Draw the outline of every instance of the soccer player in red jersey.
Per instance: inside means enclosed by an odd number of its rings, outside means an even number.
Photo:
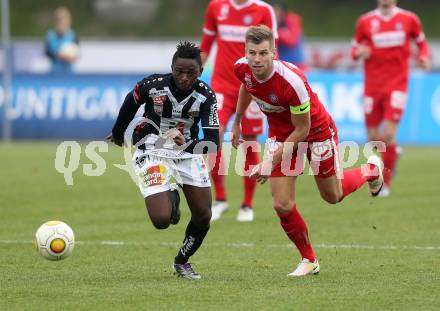
[[[269,4],[258,0],[215,0],[210,2],[206,12],[201,43],[202,55],[202,60],[205,64],[214,41],[217,43],[217,52],[211,82],[211,86],[216,93],[218,103],[220,127],[220,138],[223,139],[224,131],[231,117],[235,112],[240,81],[232,73],[235,62],[244,55],[245,32],[250,26],[262,24],[266,25],[276,33],[277,26],[273,9]],[[217,154],[215,165],[212,169],[211,176],[214,184],[216,200],[212,209],[212,221],[219,219],[221,215],[228,207],[226,191],[224,181],[224,161],[221,161],[221,149]],[[254,102],[243,116],[243,139],[250,141],[255,141],[258,134],[263,132],[263,116]],[[237,221],[252,221],[254,217],[252,202],[256,184],[254,179],[244,176],[244,197],[237,217]],[[245,170],[250,166],[259,163],[259,154],[248,149],[246,153]]]
[[[254,167],[250,175],[263,184],[269,178],[272,195],[273,206],[280,219],[281,225],[287,235],[296,246],[302,257],[300,264],[289,276],[300,276],[318,273],[320,268],[309,239],[307,227],[298,210],[295,198],[295,192],[297,176],[303,171],[304,155],[308,158],[317,185],[322,198],[333,205],[368,182],[370,194],[376,196],[383,184],[380,158],[373,154],[368,160],[369,165],[340,172],[337,146],[338,138],[335,124],[315,93],[311,89],[303,73],[293,64],[274,59],[275,51],[273,34],[270,29],[264,26],[253,26],[246,32],[246,57],[237,61],[234,67],[235,74],[242,83],[239,93],[236,115],[233,125],[233,147],[239,146],[240,128],[243,115],[251,99],[255,100],[268,119],[270,143],[269,148],[273,150],[272,155]]]
[[[377,9],[363,15],[358,19],[352,49],[352,55],[354,59],[364,59],[365,84],[364,89],[364,102],[365,120],[369,141],[375,140],[384,141],[386,145],[386,150],[383,154],[385,184],[379,196],[388,196],[391,179],[395,166],[397,158],[396,134],[407,100],[407,91],[409,64],[409,58],[411,54],[411,40],[414,40],[418,47],[418,61],[420,66],[427,71],[430,67],[429,48],[419,19],[414,13],[396,7],[396,0],[378,0]],[[383,122],[383,131],[379,128]]]

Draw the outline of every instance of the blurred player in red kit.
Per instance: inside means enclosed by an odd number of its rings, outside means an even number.
[[[217,52],[211,82],[211,86],[216,93],[218,103],[220,127],[220,137],[222,141],[224,132],[229,120],[235,112],[240,81],[233,74],[234,63],[240,58],[244,56],[245,44],[245,33],[250,26],[262,24],[272,28],[277,38],[275,14],[271,6],[263,1],[255,0],[212,0],[208,6],[206,12],[201,43],[202,55],[202,60],[205,64],[215,40],[217,44]],[[211,175],[215,190],[215,202],[212,208],[212,221],[219,219],[222,213],[228,209],[227,197],[225,189],[223,168],[220,149],[217,154],[215,165],[212,170]],[[250,141],[255,141],[257,137],[263,130],[263,116],[254,102],[249,108],[243,118],[243,139]],[[244,175],[244,197],[237,217],[237,221],[252,221],[254,217],[252,202],[256,185],[256,181]],[[245,170],[259,162],[259,154],[248,147],[246,154],[245,165]]]
[[[385,141],[386,150],[383,154],[385,184],[379,196],[389,196],[391,180],[398,156],[397,152],[396,137],[398,126],[406,105],[409,65],[409,60],[411,52],[411,40],[414,40],[418,47],[418,64],[427,71],[430,67],[429,49],[419,18],[414,13],[397,7],[396,0],[377,0],[378,5],[376,9],[363,15],[358,19],[352,49],[352,55],[355,60],[360,59],[364,60],[365,83],[364,88],[364,103],[365,121],[369,140]],[[383,124],[383,131],[379,128]]]
[[[309,240],[307,227],[297,208],[296,199],[296,186],[297,176],[304,170],[304,156],[308,158],[313,175],[321,196],[327,203],[336,204],[367,182],[371,196],[376,196],[383,185],[383,178],[381,172],[381,159],[374,154],[368,158],[368,165],[343,171],[340,170],[338,151],[338,133],[334,122],[317,96],[312,90],[301,70],[291,63],[275,60],[275,45],[272,31],[264,25],[250,27],[246,34],[246,56],[238,60],[234,67],[234,73],[242,83],[239,92],[236,114],[232,129],[232,142],[234,147],[238,147],[241,128],[240,124],[245,111],[252,99],[256,101],[261,110],[267,117],[269,127],[268,156],[251,171],[250,178],[255,177],[257,181],[263,183],[269,179],[271,190],[273,207],[278,215],[282,227],[288,237],[297,247],[303,258],[295,270],[288,275],[295,277],[319,273],[320,267]]]

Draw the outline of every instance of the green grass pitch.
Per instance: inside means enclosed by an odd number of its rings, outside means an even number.
[[[281,229],[273,211],[267,185],[258,186],[255,202],[256,220],[252,223],[237,223],[235,219],[241,196],[241,176],[228,176],[227,183],[231,207],[222,219],[212,225],[204,244],[192,260],[204,279],[197,281],[179,279],[171,274],[171,264],[181,242],[189,215],[186,204],[182,205],[183,215],[180,224],[163,231],[155,230],[148,219],[142,198],[126,173],[112,166],[123,162],[121,150],[113,146],[103,156],[107,163],[107,171],[100,177],[85,177],[82,173],[82,164],[92,163],[82,156],[79,169],[74,173],[74,186],[67,186],[53,165],[57,143],[31,143],[23,142],[0,146],[0,310],[311,310],[440,310],[440,148],[404,148],[391,198],[368,198],[366,186],[340,204],[331,206],[321,200],[311,176],[300,176],[298,184],[297,197],[298,205],[309,227],[310,236],[321,264],[321,272],[318,276],[290,279],[285,276],[294,269],[300,258]],[[58,262],[50,262],[40,257],[32,244],[33,235],[40,224],[53,219],[63,220],[73,228],[77,241],[72,257]]]

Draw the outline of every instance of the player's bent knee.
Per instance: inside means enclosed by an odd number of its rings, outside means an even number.
[[[327,203],[331,204],[335,204],[339,203],[341,199],[340,197],[332,196],[330,197],[328,197],[324,199]]]
[[[321,193],[321,196],[323,200],[330,204],[336,204],[341,201],[341,197],[343,196],[338,193]]]
[[[167,229],[170,225],[170,219],[152,219],[152,223],[156,229],[160,230]]]
[[[286,213],[290,211],[295,204],[295,201],[291,200],[285,200],[287,201],[282,200],[284,201],[274,201],[273,207],[277,213]]]
[[[210,204],[206,205],[201,205],[196,207],[194,206],[191,207],[191,217],[193,221],[197,224],[201,226],[205,226],[209,224],[212,216]]]

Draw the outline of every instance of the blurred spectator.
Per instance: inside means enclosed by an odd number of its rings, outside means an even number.
[[[52,62],[52,71],[57,72],[71,72],[73,62],[77,59],[79,54],[78,39],[75,32],[71,27],[71,15],[69,10],[64,7],[59,7],[54,12],[53,19],[54,17],[54,28],[49,30],[46,34],[46,53]]]
[[[292,11],[288,11],[286,8],[285,2],[281,0],[273,0],[272,5],[275,12],[278,25],[278,53],[280,59],[294,64],[303,70],[305,69],[304,50],[303,41],[302,20],[300,16]]]

